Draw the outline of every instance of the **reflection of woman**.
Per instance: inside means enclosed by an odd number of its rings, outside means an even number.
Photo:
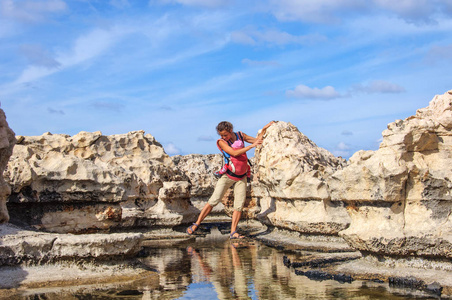
[[[242,265],[239,255],[236,248],[239,245],[235,244],[231,244],[230,246],[232,258],[232,262],[234,267],[234,288],[236,296],[239,299],[251,299],[248,295],[248,290],[247,281]]]
[[[244,238],[237,231],[237,226],[241,216],[246,197],[246,187],[247,179],[246,174],[248,170],[241,174],[237,174],[229,172],[221,177],[218,181],[212,196],[201,211],[197,221],[187,228],[187,234],[193,234],[207,215],[211,212],[212,208],[220,202],[229,187],[234,186],[234,211],[232,217],[230,239]],[[246,152],[261,144],[263,136],[269,126],[274,123],[273,121],[264,126],[257,138],[252,137],[240,132],[237,133],[233,132],[233,126],[230,122],[224,121],[218,124],[216,128],[221,138],[216,142],[220,149],[236,159],[240,162],[247,161],[246,156]],[[251,143],[251,145],[245,147],[244,142]]]
[[[230,244],[225,242],[225,246],[221,253],[218,263],[213,263],[209,264],[208,260],[213,258],[214,256],[204,257],[197,251],[191,247],[187,247],[187,251],[198,263],[202,271],[202,276],[210,281],[214,287],[216,291],[218,299],[251,299],[248,295],[250,291],[248,285],[247,278],[241,262],[239,254],[237,251],[238,243]],[[201,274],[196,274],[196,269],[192,269],[192,274],[201,275]]]

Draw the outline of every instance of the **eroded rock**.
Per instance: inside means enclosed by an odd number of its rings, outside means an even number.
[[[180,173],[170,157],[165,153],[163,148],[152,136],[141,131],[124,134],[104,136],[99,132],[82,132],[73,136],[47,133],[40,136],[26,137],[20,136],[5,173],[12,190],[8,205],[14,219],[43,230],[55,232],[88,232],[110,229],[114,227],[134,227],[160,225],[178,225],[193,217],[195,212],[189,201],[189,184]],[[184,192],[168,195],[162,191],[175,182],[185,188]]]
[[[331,201],[326,180],[333,172],[343,167],[346,163],[344,159],[336,157],[326,150],[317,146],[303,134],[292,124],[280,121],[268,127],[262,146],[256,149],[255,164],[255,174],[252,187],[253,192],[261,207],[261,211],[258,217],[264,223],[305,233],[314,234],[336,234],[347,227],[350,221],[342,201]]]
[[[1,240],[0,249],[0,265],[15,265],[23,263],[38,263],[52,262],[62,260],[71,260],[95,258],[98,259],[109,259],[116,257],[135,256],[141,249],[141,243],[143,239],[143,234],[139,233],[86,234],[79,235],[47,233],[27,230],[10,224],[0,225],[0,236]]]
[[[3,173],[6,167],[9,159],[13,151],[13,148],[16,142],[15,135],[7,123],[6,118],[4,111],[0,108],[0,174],[4,174]],[[0,224],[4,223],[9,221],[9,216],[8,211],[6,205],[6,201],[11,192],[11,188],[4,180],[3,176],[0,176]]]
[[[217,171],[221,168],[223,159],[221,154],[211,154],[207,155],[193,154],[182,156],[178,155],[172,157],[173,160],[179,171],[191,185],[189,198],[192,204],[200,211],[207,202],[214,190],[217,179],[213,176],[213,172]],[[212,214],[224,213],[224,207],[222,203],[213,208]]]
[[[348,166],[334,173],[328,180],[332,200],[345,201],[348,205],[348,210],[351,220],[351,227],[339,233],[354,247],[363,251],[387,255],[439,257],[452,258],[452,170],[450,166],[452,161],[452,91],[435,97],[426,108],[419,109],[415,115],[404,120],[398,120],[388,125],[388,129],[383,132],[383,140],[378,151],[361,151],[352,156]]]

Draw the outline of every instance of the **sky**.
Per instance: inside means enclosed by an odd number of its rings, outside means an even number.
[[[81,131],[101,131],[103,135],[121,134],[142,129],[155,137],[169,155],[202,154],[218,153],[215,142],[218,137],[215,128],[220,121],[227,120],[234,124],[234,128],[252,136],[271,120],[290,122],[317,145],[347,159],[357,150],[377,150],[388,123],[414,115],[417,109],[426,107],[434,96],[452,90],[452,0],[153,0],[147,1],[115,0],[105,1],[72,0],[0,0],[0,101],[9,125],[17,135],[33,136],[45,133],[74,135]]]

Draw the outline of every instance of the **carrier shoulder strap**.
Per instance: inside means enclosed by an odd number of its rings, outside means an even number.
[[[244,143],[244,139],[242,135],[242,133],[240,130],[238,133],[238,136],[243,143]],[[237,136],[237,133],[236,134]]]

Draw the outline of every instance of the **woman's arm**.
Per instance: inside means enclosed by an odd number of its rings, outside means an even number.
[[[227,153],[233,156],[238,156],[244,153],[245,153],[255,147],[262,144],[263,140],[263,136],[265,133],[268,127],[269,127],[276,122],[272,121],[266,125],[264,126],[259,134],[256,138],[249,136],[242,132],[242,134],[244,141],[245,141],[252,144],[248,146],[240,149],[234,149],[229,146],[225,141],[221,140],[219,142],[219,146]]]
[[[238,149],[234,149],[229,146],[224,140],[219,140],[219,142],[218,142],[221,149],[232,156],[236,157],[244,153],[245,153],[258,145],[262,144],[262,139],[255,139],[255,141],[250,145],[243,148]]]
[[[259,134],[256,138],[254,137],[249,136],[244,133],[242,133],[242,135],[245,141],[249,143],[253,143],[257,140],[260,139],[262,140],[264,135],[266,132],[267,128],[271,126],[271,125],[275,123],[275,121],[272,121],[268,123],[268,124],[264,126]]]

